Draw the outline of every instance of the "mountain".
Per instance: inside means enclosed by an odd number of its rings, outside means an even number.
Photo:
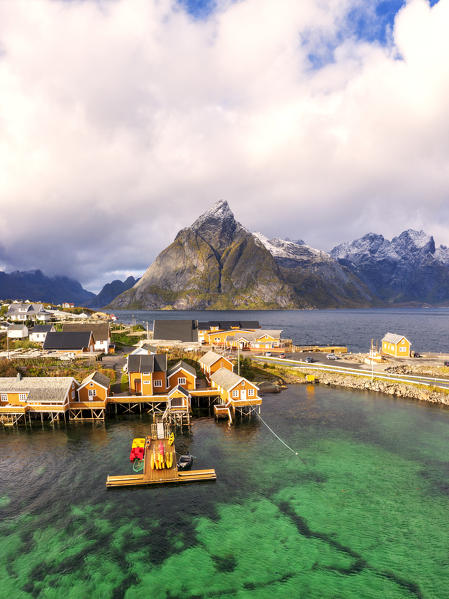
[[[292,241],[275,238],[270,240],[260,233],[253,234],[258,240],[273,256],[285,280],[293,289],[297,296],[307,300],[313,306],[319,308],[354,307],[364,307],[375,304],[376,300],[365,284],[348,269],[340,264],[326,252],[312,248],[303,241]]]
[[[120,294],[134,286],[138,280],[131,276],[129,276],[125,281],[115,280],[110,283],[105,284],[100,292],[89,302],[88,307],[103,307],[107,305]]]
[[[356,240],[336,246],[331,252],[332,257],[358,277],[381,301],[389,304],[402,303],[420,303],[439,304],[449,301],[449,249],[443,245],[437,249],[433,238],[424,232],[408,229],[390,241],[381,235],[370,233]]]
[[[298,298],[291,287],[284,281],[280,270],[271,254],[250,232],[237,222],[226,201],[219,201],[192,224],[178,233],[172,244],[162,251],[137,283],[130,289],[111,302],[110,307],[116,308],[171,309],[260,309],[309,307],[308,302]]]
[[[39,270],[32,271],[17,271],[9,273],[0,272],[0,299],[28,299],[34,301],[41,301],[53,303],[60,303],[65,301],[74,303],[81,306],[89,303],[95,295],[90,292],[85,290],[78,281],[62,276],[47,277]]]

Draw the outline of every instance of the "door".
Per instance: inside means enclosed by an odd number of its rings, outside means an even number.
[[[244,389],[243,388],[240,392],[240,399],[242,400],[246,400],[246,390]]]
[[[135,379],[135,387],[136,393],[140,393],[141,391],[141,379]]]

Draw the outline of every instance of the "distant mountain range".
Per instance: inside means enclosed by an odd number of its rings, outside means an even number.
[[[374,306],[440,304],[449,302],[449,250],[444,246],[436,248],[433,238],[420,231],[409,230],[389,241],[382,236],[371,233],[355,241],[337,246],[329,253],[312,248],[302,241],[268,239],[260,233],[252,233],[237,222],[227,202],[221,201],[196,220],[191,226],[180,231],[172,244],[162,251],[136,284],[111,302],[111,308],[154,309],[265,309],[370,307]]]
[[[129,277],[124,281],[116,280],[105,285],[98,295],[85,290],[78,282],[66,277],[46,277],[41,271],[0,273],[0,298],[15,298],[54,302],[71,301],[78,305],[97,308],[106,306],[117,309],[270,309],[334,308],[411,305],[447,305],[449,301],[449,249],[445,246],[436,247],[433,238],[422,231],[407,230],[390,241],[379,235],[370,233],[354,241],[338,245],[329,253],[309,247],[303,240],[269,239],[260,233],[252,233],[237,222],[227,202],[221,200],[189,226],[179,232],[172,244],[162,251],[140,279]]]
[[[31,271],[17,271],[10,273],[0,272],[0,299],[28,299],[32,301],[43,301],[57,304],[65,301],[74,303],[80,306],[85,306],[95,298],[95,294],[85,290],[78,281],[62,276],[49,277],[45,275],[39,270]]]
[[[84,289],[78,281],[62,276],[48,277],[39,270],[32,271],[17,271],[10,273],[0,272],[0,299],[18,299],[47,302],[57,304],[64,302],[72,302],[78,306],[97,308],[103,307],[110,303],[114,298],[134,285],[138,280],[131,276],[124,281],[116,280],[105,285],[98,295]]]

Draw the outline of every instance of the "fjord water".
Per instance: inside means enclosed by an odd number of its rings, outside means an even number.
[[[200,321],[215,320],[258,320],[263,328],[272,329],[283,329],[283,338],[292,338],[296,345],[345,345],[353,352],[369,351],[371,339],[379,340],[388,332],[400,333],[412,341],[412,346],[415,351],[449,352],[449,307],[444,308],[406,308],[322,310],[264,311],[115,311],[117,318],[124,323],[149,323],[151,331],[153,319],[196,319]]]
[[[149,416],[111,419],[105,425],[72,423],[66,426],[0,431],[1,460],[0,465],[0,596],[10,598],[183,598],[214,597],[265,598],[449,598],[449,410],[407,401],[399,401],[380,395],[308,386],[293,386],[281,394],[264,397],[263,418],[300,456],[290,453],[258,419],[231,427],[205,416],[194,419],[190,433],[176,436],[177,451],[193,453],[196,467],[215,467],[219,478],[214,482],[178,486],[105,489],[106,475],[132,472],[128,458],[132,438],[146,434]]]

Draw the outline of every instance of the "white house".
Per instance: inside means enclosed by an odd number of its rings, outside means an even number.
[[[7,318],[13,321],[20,322],[25,322],[29,320],[33,321],[37,319],[45,321],[47,313],[49,320],[50,316],[45,310],[41,303],[20,302],[14,302],[8,307]]]
[[[24,339],[28,337],[28,328],[24,325],[12,325],[8,327],[7,334],[8,338],[15,339]]]
[[[37,343],[44,343],[48,332],[55,332],[55,329],[53,325],[37,325],[29,332],[29,341]]]

